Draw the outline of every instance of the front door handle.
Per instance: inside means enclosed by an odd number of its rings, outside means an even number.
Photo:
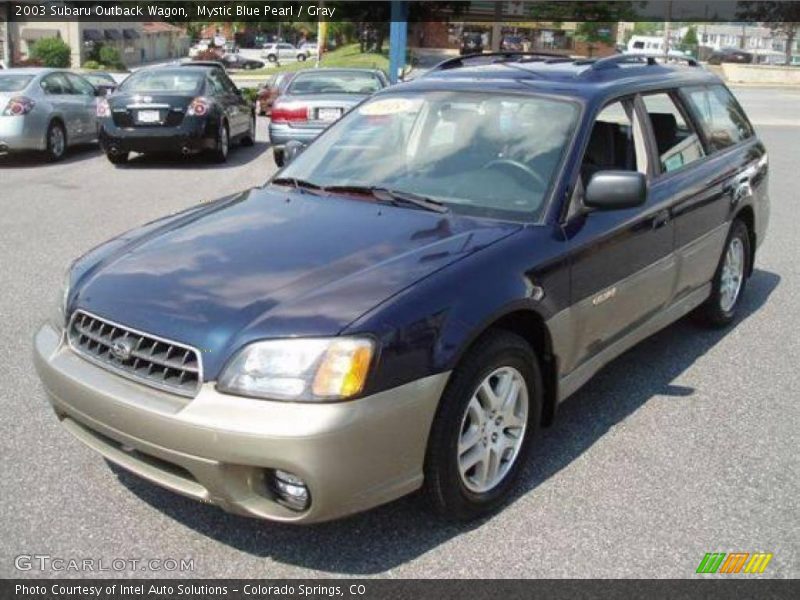
[[[670,211],[666,209],[659,212],[653,217],[652,226],[653,229],[657,229],[663,227],[669,222],[670,218]]]

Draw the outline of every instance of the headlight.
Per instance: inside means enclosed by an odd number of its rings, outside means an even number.
[[[71,279],[70,268],[64,275],[59,293],[52,311],[50,320],[55,327],[60,331],[66,326],[66,319],[67,303],[70,290],[70,285]]]
[[[363,388],[374,352],[374,342],[367,338],[344,337],[340,338],[321,338],[273,340],[253,343],[241,350],[227,366],[220,377],[217,386],[220,391],[240,395],[282,400],[303,400],[307,401],[345,399],[358,394]]]

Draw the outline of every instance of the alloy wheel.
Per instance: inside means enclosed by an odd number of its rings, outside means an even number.
[[[727,249],[724,263],[722,269],[720,284],[720,308],[725,312],[729,312],[735,304],[739,295],[744,277],[744,267],[745,263],[744,246],[741,240],[737,237],[733,237]]]
[[[500,484],[509,472],[518,455],[524,439],[528,419],[529,395],[526,382],[521,373],[512,367],[501,367],[492,372],[482,381],[474,392],[462,419],[457,453],[458,467],[462,482],[467,489],[475,493],[485,493]]]
[[[59,157],[64,153],[65,147],[65,139],[63,129],[57,125],[53,125],[50,131],[49,140],[50,151],[55,158]]]

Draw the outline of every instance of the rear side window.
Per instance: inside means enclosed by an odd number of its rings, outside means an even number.
[[[677,170],[688,164],[704,157],[704,151],[699,137],[673,100],[671,96],[666,93],[649,94],[642,97],[650,122],[662,172],[666,173]]]
[[[753,130],[742,110],[730,92],[722,86],[711,86],[700,88],[685,88],[684,91],[689,104],[697,116],[712,151],[718,151],[738,143],[752,136]]]

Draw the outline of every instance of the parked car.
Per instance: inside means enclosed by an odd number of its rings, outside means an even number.
[[[483,37],[481,33],[476,33],[464,33],[462,39],[459,51],[461,55],[475,54],[484,52]]]
[[[69,146],[82,143],[94,142],[97,138],[96,119],[96,103],[99,92],[84,77],[61,69],[39,68],[15,68],[1,71],[0,76],[0,154],[22,151],[44,151],[50,161],[60,160]]]
[[[212,44],[212,40],[208,39],[201,39],[189,49],[188,55],[191,59],[202,53],[207,52],[211,48]]]
[[[227,70],[235,70],[239,69],[246,70],[250,70],[261,69],[265,67],[265,63],[262,61],[246,58],[239,54],[226,54],[221,57],[220,61]]]
[[[187,155],[208,151],[220,162],[227,160],[230,145],[238,141],[245,145],[253,145],[255,138],[255,117],[252,105],[245,100],[238,89],[221,68],[212,62],[207,64],[197,63],[184,63],[178,66],[142,68],[129,76],[112,96],[98,101],[97,110],[100,142],[109,160],[115,164],[126,163],[130,152],[150,153],[170,151]]]
[[[259,115],[270,115],[273,103],[286,89],[296,74],[296,72],[282,72],[271,75],[257,93],[256,104],[256,113]]]
[[[309,58],[318,54],[318,46],[316,42],[306,42],[302,44],[297,48],[302,52]]]
[[[366,97],[388,86],[388,80],[382,71],[371,69],[334,69],[322,68],[303,71],[296,74],[282,93],[277,97],[272,106],[269,132],[275,163],[279,166],[283,165],[284,151],[287,142],[294,141],[305,144],[317,137],[323,130]]]
[[[520,52],[524,50],[524,39],[520,36],[506,35],[501,38],[500,49],[503,51],[513,51]]]
[[[769,218],[767,153],[738,103],[719,78],[702,68],[666,66],[623,55],[606,59],[555,64],[533,61],[475,67],[463,61],[375,94],[335,123],[262,187],[160,219],[95,248],[72,265],[53,315],[34,337],[34,362],[57,416],[71,434],[115,464],[172,490],[250,516],[296,523],[336,518],[381,504],[420,488],[439,515],[463,520],[487,514],[509,499],[541,428],[554,420],[558,406],[615,357],[692,310],[715,327],[734,322]]]
[[[724,63],[734,63],[749,64],[753,62],[753,54],[737,48],[723,48],[718,51],[713,52],[709,57],[707,62],[712,65],[718,65]]]
[[[291,44],[282,42],[280,43],[269,43],[264,45],[262,52],[261,57],[266,59],[270,62],[289,61],[293,60],[304,61],[309,57],[306,51],[297,48]]]
[[[234,42],[230,41],[224,44],[223,48],[225,53],[238,53],[240,49],[238,45]]]
[[[117,88],[118,84],[114,77],[109,73],[101,71],[95,71],[93,70],[80,72],[80,75],[88,81],[99,91],[99,95],[105,96],[111,94]]]

